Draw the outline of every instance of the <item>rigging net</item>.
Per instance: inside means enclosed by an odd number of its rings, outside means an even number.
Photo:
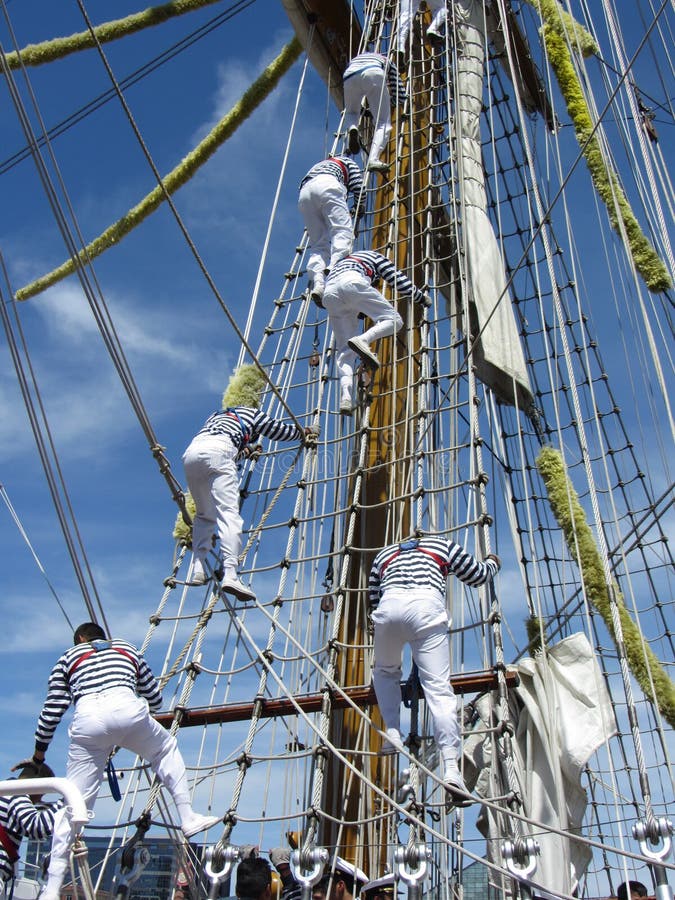
[[[362,377],[359,409],[349,421],[336,415],[334,356],[326,321],[310,305],[304,291],[302,240],[269,316],[264,298],[265,332],[255,352],[287,406],[304,420],[317,416],[326,424],[320,445],[296,462],[287,447],[267,447],[264,457],[250,464],[243,509],[253,538],[244,562],[261,603],[231,610],[209,593],[197,615],[194,589],[167,590],[152,621],[152,642],[165,641],[177,721],[184,706],[228,704],[256,697],[247,725],[210,726],[196,741],[184,729],[180,738],[195,759],[195,782],[227,816],[221,843],[236,842],[242,823],[257,824],[261,846],[269,846],[270,821],[276,842],[286,828],[302,832],[305,840],[338,847],[374,876],[386,861],[381,849],[399,842],[407,819],[410,841],[438,842],[431,880],[440,891],[450,890],[445,874],[460,882],[471,853],[472,812],[446,819],[436,779],[431,732],[423,705],[412,704],[410,774],[398,802],[395,762],[381,755],[376,709],[338,711],[334,702],[348,684],[368,685],[371,662],[366,599],[367,566],[376,548],[420,528],[506,554],[512,538],[522,585],[506,610],[499,597],[475,597],[452,584],[454,669],[502,670],[502,659],[521,655],[528,648],[522,620],[534,614],[548,642],[581,630],[592,638],[624,735],[629,718],[639,717],[639,740],[615,738],[587,772],[593,805],[583,833],[605,845],[630,845],[632,817],[667,813],[666,731],[651,703],[633,699],[623,650],[614,648],[552,515],[535,462],[545,440],[559,446],[593,524],[605,540],[605,560],[646,640],[666,663],[673,657],[664,587],[672,565],[661,514],[670,504],[670,494],[653,491],[611,391],[585,302],[588,292],[576,270],[577,248],[569,219],[558,233],[550,219],[558,181],[569,177],[561,134],[541,135],[541,122],[529,121],[513,91],[515,61],[506,77],[502,57],[489,60],[480,135],[488,213],[504,261],[507,283],[492,299],[502,307],[511,300],[528,375],[504,385],[484,382],[486,324],[476,298],[465,167],[472,161],[457,150],[462,138],[460,32],[447,29],[445,49],[427,46],[416,23],[405,79],[411,88],[410,104],[396,113],[390,176],[381,189],[370,175],[367,192],[368,213],[358,241],[391,253],[417,283],[431,286],[436,303],[423,320],[403,301],[404,330],[379,353],[385,363],[374,380]],[[513,839],[525,833],[510,782],[505,684],[486,715],[496,758],[504,761],[506,778],[493,783],[501,835]],[[382,4],[373,4],[365,23],[368,37],[391,55],[392,20]],[[643,289],[623,256],[612,249],[626,274],[615,293],[642,296]],[[270,720],[262,715],[266,695],[288,698],[293,710]],[[319,693],[321,712],[306,715],[292,705],[298,694]],[[625,857],[605,848],[602,862],[616,882]],[[269,396],[264,408],[273,415],[284,414],[278,396]],[[487,866],[504,892],[510,888],[499,874],[502,861]],[[156,796],[141,789],[143,772],[136,784],[142,809]],[[531,150],[535,141],[547,143],[543,167]],[[532,34],[534,14],[524,7],[520,18]],[[172,576],[178,583],[187,563],[178,556]],[[640,741],[649,742],[650,771],[641,757]],[[490,53],[489,22],[483,21],[484,49]],[[277,784],[285,786],[280,804],[270,802]],[[276,491],[291,472],[280,501]],[[651,400],[658,411],[665,392]],[[271,798],[260,813],[260,795]]]

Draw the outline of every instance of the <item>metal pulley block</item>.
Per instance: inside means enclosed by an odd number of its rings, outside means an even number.
[[[230,845],[222,846],[207,847],[205,854],[206,860],[204,867],[204,872],[210,883],[208,895],[209,900],[215,900],[219,895],[221,882],[228,878],[235,863],[239,861],[241,855],[240,848]]]
[[[655,862],[664,862],[670,855],[672,846],[673,824],[670,820],[664,817],[655,818],[653,816],[650,820],[644,819],[638,820],[632,827],[633,836],[639,843],[642,854]],[[659,843],[661,843],[661,847],[656,847]]]
[[[328,849],[314,847],[307,849],[294,849],[290,855],[290,867],[294,878],[301,888],[302,894],[302,900],[310,900],[313,888],[322,878],[329,856]]]
[[[540,852],[540,847],[537,841],[532,838],[520,839],[504,841],[502,845],[502,854],[507,868],[514,876],[520,880],[529,878],[535,872],[537,865],[537,857]]]
[[[409,846],[397,846],[394,855],[394,861],[397,867],[399,877],[408,887],[409,891],[419,888],[420,884],[426,876],[429,861],[432,856],[432,849],[422,841]]]

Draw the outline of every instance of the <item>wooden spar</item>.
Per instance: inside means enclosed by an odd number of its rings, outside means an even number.
[[[179,707],[170,712],[160,713],[154,716],[157,722],[167,729],[177,718],[181,727],[189,727],[245,721],[251,718],[255,704],[259,704],[258,715],[262,718],[272,718],[297,714],[298,708],[307,714],[320,711],[324,698],[323,692],[301,695],[295,695],[292,702],[289,698],[257,698],[252,701],[191,709]],[[475,672],[452,675],[451,682],[456,694],[471,694],[497,689],[497,672]],[[342,688],[343,693],[334,692],[330,703],[334,709],[345,709],[349,707],[347,698],[361,708],[376,704],[373,685],[360,685]],[[506,670],[507,686],[512,687],[518,684],[518,674],[513,670]]]
[[[290,21],[315,70],[329,87],[332,98],[338,109],[343,109],[342,75],[348,61],[357,51],[361,37],[361,27],[354,13],[353,4],[348,0],[281,0]],[[486,11],[498,26],[492,29],[494,49],[503,63],[509,54],[518,62],[516,74],[519,92],[529,113],[538,112],[552,131],[556,126],[555,115],[543,81],[529,51],[526,39],[521,30],[509,0],[502,4],[491,4]]]
[[[328,86],[333,100],[340,111],[344,106],[342,83],[342,75],[349,61],[358,51],[361,35],[361,29],[349,0],[282,0],[282,4],[294,29],[314,68]]]

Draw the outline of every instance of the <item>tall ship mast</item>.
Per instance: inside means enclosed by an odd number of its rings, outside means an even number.
[[[198,844],[181,839],[165,796],[140,762],[122,753],[113,760],[124,777],[121,803],[97,806],[96,824],[107,825],[118,897],[130,891],[148,829],[167,829],[181,863],[180,895],[219,897],[247,846],[294,848],[293,872],[307,900],[320,875],[345,859],[374,879],[393,871],[397,890],[411,898],[607,898],[629,879],[642,881],[659,900],[672,897],[673,738],[672,444],[673,154],[672,6],[639,2],[629,17],[614,3],[565,5],[554,0],[453,0],[439,29],[432,29],[433,4],[416,6],[404,41],[402,3],[385,0],[282,0],[295,36],[181,162],[154,159],[114,61],[114,51],[161,16],[139,13],[99,26],[83,10],[83,34],[31,47],[15,42],[9,4],[2,71],[27,147],[69,252],[65,263],[30,274],[7,253],[2,291],[6,340],[49,481],[54,444],[41,445],[48,413],[29,365],[30,311],[68,289],[84,296],[154,459],[152,476],[177,507],[175,525],[165,512],[165,563],[138,644],[160,674],[166,705],[158,720],[177,735],[197,797],[224,821]],[[203,587],[194,585],[191,522],[194,512],[180,465],[187,425],[169,443],[152,425],[160,390],[147,407],[105,297],[114,257],[154,226],[163,214],[219,317],[233,370],[252,363],[266,377],[260,405],[266,414],[316,428],[319,438],[300,447],[267,439],[241,463],[242,577],[256,598],[238,601],[213,578]],[[364,170],[364,187],[354,249],[381,252],[431,299],[428,307],[384,289],[404,323],[396,335],[378,342],[379,368],[358,367],[350,416],[341,411],[335,341],[327,312],[312,303],[307,277],[308,241],[295,207],[298,184],[310,163],[345,151],[343,72],[355,54],[377,52],[397,66],[405,91],[392,108],[392,129],[380,172],[368,168],[374,112],[363,105],[353,157]],[[368,583],[373,559],[382,547],[427,535],[453,540],[480,559],[497,552],[503,565],[495,582],[473,589],[450,577],[446,594],[453,677],[463,735],[462,772],[473,801],[461,807],[447,798],[429,712],[415,667],[405,656],[401,686],[404,750],[389,753],[372,683],[373,629]],[[111,96],[156,183],[96,236],[81,233],[58,171],[59,141],[27,114],[31,67],[86,48],[109,79]],[[267,200],[272,212],[256,244],[257,269],[245,303],[233,303],[224,262],[204,257],[179,197],[212,166],[240,123],[284,89],[283,124],[257,137],[277,166]],[[88,616],[109,623],[81,546],[73,539],[65,484],[53,490]],[[188,10],[160,8],[184,40],[214,20],[206,2]],[[89,879],[85,862],[81,890],[91,895],[105,874]],[[229,229],[228,253],[237,254],[238,228]],[[199,403],[206,416],[214,400],[200,391]],[[198,314],[186,304],[187,329]],[[238,208],[239,226],[254,212]],[[121,836],[128,855],[112,852]],[[0,170],[11,178],[14,156]]]

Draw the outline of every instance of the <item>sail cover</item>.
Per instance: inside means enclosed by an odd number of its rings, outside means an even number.
[[[517,789],[523,801],[522,814],[538,823],[579,835],[588,799],[580,781],[582,771],[592,754],[618,731],[607,688],[587,637],[582,633],[575,633],[534,658],[526,658],[517,667],[520,683],[511,696],[510,712],[515,728],[513,751]],[[588,844],[575,841],[533,824],[530,832],[541,847],[533,880],[551,891],[571,894],[592,857]],[[490,797],[499,789],[488,772],[490,752],[484,729],[490,718],[488,697],[484,697],[476,707],[475,737],[468,735],[464,749],[469,784],[476,778],[476,791],[481,796]],[[488,810],[481,813],[478,825],[487,838],[491,856],[498,863],[503,830]]]
[[[483,5],[475,0],[457,0],[451,8],[456,20],[457,45],[456,49],[458,120],[458,136],[457,159],[461,187],[469,296],[475,316],[475,325],[481,336],[476,356],[478,377],[495,391],[501,400],[528,408],[531,403],[531,389],[498,243],[487,213],[487,203],[480,140],[480,118],[482,107],[485,54],[485,27]]]

